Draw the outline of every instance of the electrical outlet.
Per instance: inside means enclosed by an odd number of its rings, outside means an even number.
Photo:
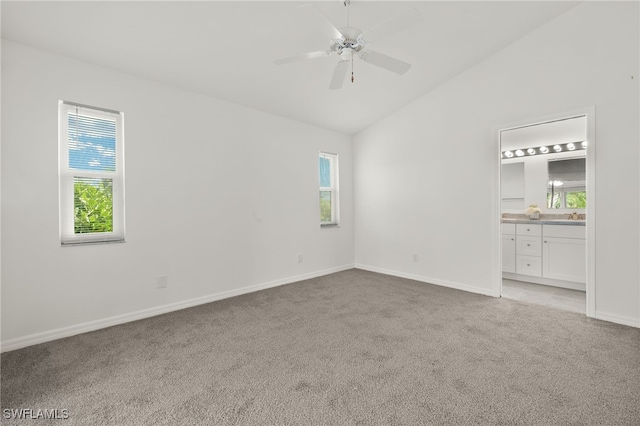
[[[298,254],[297,257],[297,262],[299,263],[303,263],[303,254]]]
[[[419,255],[417,253],[413,253],[411,256],[411,261],[414,262],[418,262],[419,260]]]
[[[166,276],[161,276],[157,278],[157,288],[159,289],[163,289],[167,288],[168,282],[168,277]]]

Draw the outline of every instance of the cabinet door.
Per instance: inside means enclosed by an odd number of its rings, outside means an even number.
[[[502,235],[502,272],[516,273],[515,240],[515,235]]]
[[[568,281],[586,283],[586,247],[584,239],[559,238],[545,237],[543,240],[543,277]]]
[[[521,162],[514,162],[501,165],[501,195],[502,199],[520,199],[524,200],[525,194],[525,166],[523,161]]]

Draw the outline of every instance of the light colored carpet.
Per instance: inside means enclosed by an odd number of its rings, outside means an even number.
[[[6,353],[1,356],[1,408],[68,409],[70,419],[58,421],[65,425],[410,425],[427,424],[494,425],[640,425],[640,329],[589,319],[582,315],[514,301],[488,297],[359,270],[350,270]],[[3,420],[3,424],[49,424],[41,419],[18,422]]]

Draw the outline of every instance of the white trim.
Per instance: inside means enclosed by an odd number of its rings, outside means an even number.
[[[493,292],[498,294],[500,298],[502,294],[502,229],[502,196],[501,192],[502,156],[501,131],[507,126],[494,126],[492,129],[492,137],[497,143],[497,149],[494,150],[497,154],[494,158],[496,162],[493,166],[493,185],[492,192],[494,205],[493,206],[494,215],[491,221],[492,227],[492,235],[494,235],[491,246],[492,248],[492,263],[493,267],[492,280],[492,288]]]
[[[59,217],[59,229],[61,246],[68,244],[77,245],[86,243],[107,242],[125,242],[124,201],[124,113],[100,108],[92,107],[60,100],[58,109],[59,117],[58,128],[59,132],[58,149]],[[68,115],[73,113],[115,122],[115,171],[78,170],[69,168],[69,134]],[[74,216],[73,212],[74,192],[74,182],[75,178],[88,179],[109,179],[112,183],[112,191],[113,231],[109,232],[74,234]]]
[[[163,314],[200,305],[224,299],[283,285],[301,281],[355,268],[353,264],[345,265],[271,281],[247,286],[236,289],[159,306],[119,315],[78,324],[7,340],[2,342],[0,352],[5,352],[80,334],[130,322]]]
[[[596,215],[596,202],[595,159],[596,155],[595,124],[595,105],[578,109],[556,113],[540,117],[527,119],[505,125],[492,127],[494,138],[497,133],[497,157],[501,165],[501,132],[507,130],[582,116],[586,116],[586,138],[588,142],[587,155],[587,181],[588,201],[586,211],[587,220],[586,225],[587,264],[586,279],[586,316],[591,317],[596,317],[595,250],[596,244],[595,233]],[[493,265],[497,272],[493,288],[498,290],[501,295],[502,289],[502,246],[500,222],[501,218],[501,206],[500,167],[498,167],[497,179],[494,177],[494,185],[497,185],[497,197],[494,197],[495,206],[494,211],[498,212],[493,223],[498,225],[494,228],[494,237],[492,246],[499,248]]]
[[[366,265],[356,263],[354,267],[358,269],[404,278],[444,287],[451,288],[468,292],[494,297],[500,297],[500,294],[490,289],[485,289],[445,280],[437,279],[414,274],[392,270]]]
[[[636,318],[621,316],[614,314],[600,312],[596,311],[594,318],[600,320],[619,324],[633,327],[640,328],[640,320]]]
[[[586,276],[586,315],[590,317],[596,317],[596,234],[595,230],[596,218],[596,163],[596,134],[595,130],[596,116],[596,108],[593,106],[583,110],[587,120],[587,157],[586,162],[587,178],[586,183],[587,191],[586,230],[587,267]]]
[[[326,152],[320,151],[319,154],[319,158],[323,158],[329,160],[330,178],[330,187],[325,187],[321,186],[319,181],[319,192],[331,192],[331,222],[324,222],[320,221],[321,227],[332,226],[337,226],[340,222],[340,212],[339,189],[339,155]],[[320,213],[320,205],[318,211]]]

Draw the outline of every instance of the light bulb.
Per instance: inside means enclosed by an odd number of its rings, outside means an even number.
[[[548,147],[544,146],[539,148],[540,152],[544,154],[548,153],[549,151]]]
[[[571,150],[575,150],[575,145],[572,143],[568,143],[566,146],[568,150],[573,151]]]
[[[582,145],[582,148],[586,148],[587,146],[587,141],[583,141],[581,145]]]
[[[526,151],[531,155],[535,155],[536,153],[535,149],[531,148],[530,148]]]
[[[515,154],[519,157],[523,156],[524,154],[525,153],[521,150],[520,149],[516,150]]]
[[[562,151],[562,149],[560,145],[554,145],[553,148],[556,152],[558,152]]]
[[[504,154],[507,158],[509,158],[513,157],[513,153],[510,151],[505,151]]]

